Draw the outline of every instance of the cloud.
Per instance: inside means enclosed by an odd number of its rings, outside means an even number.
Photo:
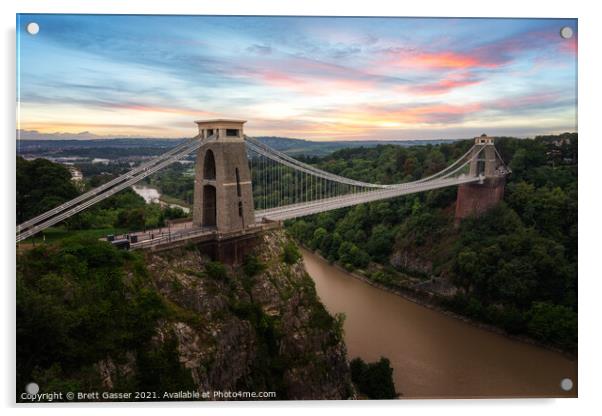
[[[517,114],[528,112],[542,112],[543,110],[556,109],[565,107],[576,111],[576,98],[559,91],[551,91],[547,92],[532,93],[521,95],[516,95],[492,100],[483,104],[485,109]]]
[[[256,120],[265,133],[281,131],[293,136],[367,137],[384,132],[445,128],[456,129],[479,120],[486,123],[490,116],[510,125],[516,116],[528,114],[551,126],[557,113],[568,119],[575,110],[573,87],[577,39],[562,40],[556,26],[575,24],[568,20],[508,19],[361,19],[236,17],[170,17],[34,15],[44,29],[42,36],[22,38],[19,99],[21,106],[20,128],[42,132],[89,131],[95,134],[141,134],[175,135],[188,131],[189,119],[220,116],[249,118],[249,128]]]
[[[262,55],[269,55],[273,52],[271,46],[255,44],[247,48],[247,51],[255,54]]]
[[[419,95],[435,95],[444,94],[456,89],[459,88],[476,85],[482,82],[483,78],[475,75],[470,72],[462,72],[460,73],[452,73],[445,75],[440,79],[432,82],[412,84],[404,87],[405,89],[411,93]]]

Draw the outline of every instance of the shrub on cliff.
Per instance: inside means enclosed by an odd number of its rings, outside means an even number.
[[[250,256],[246,256],[243,265],[243,271],[247,277],[252,277],[262,272],[267,266],[259,260],[257,256],[253,255],[248,255]]]
[[[291,241],[288,241],[283,248],[282,260],[286,263],[290,265],[294,264],[301,258],[301,254],[295,243]]]
[[[225,267],[222,263],[218,262],[210,262],[205,265],[205,270],[208,276],[214,279],[219,280],[226,280],[228,276],[227,275],[227,271]]]
[[[392,377],[393,370],[390,365],[390,361],[386,358],[382,357],[379,361],[371,363],[366,363],[359,357],[354,359],[350,362],[351,376],[353,382],[361,393],[367,396],[371,399],[396,399],[397,395]]]

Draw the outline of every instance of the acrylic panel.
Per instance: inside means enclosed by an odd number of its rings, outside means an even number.
[[[577,19],[557,19],[19,14],[17,18],[17,185],[16,402],[291,400],[577,397]]]

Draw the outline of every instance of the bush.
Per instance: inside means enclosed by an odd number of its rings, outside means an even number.
[[[206,264],[205,269],[208,276],[214,279],[219,280],[226,280],[228,276],[226,267],[222,263],[214,261],[215,262],[210,262]]]
[[[137,208],[133,209],[124,210],[120,211],[118,215],[115,223],[115,227],[120,228],[124,228],[135,231],[144,229],[145,225],[145,212],[144,208]]]
[[[257,256],[251,255],[246,256],[243,264],[243,271],[247,277],[252,277],[262,272],[266,268],[265,264],[260,261]]]
[[[574,351],[577,347],[577,325],[578,327],[577,313],[566,307],[561,305],[554,305],[542,302],[535,302],[529,313],[529,317],[528,328],[530,333],[539,339]]]
[[[351,376],[353,382],[361,393],[366,395],[371,399],[396,399],[397,395],[392,377],[393,370],[390,365],[390,361],[382,356],[378,362],[370,363],[366,363],[359,357],[354,359],[350,362]]]
[[[301,254],[295,243],[289,240],[285,245],[283,249],[282,260],[286,263],[290,265],[297,263],[301,257]]]

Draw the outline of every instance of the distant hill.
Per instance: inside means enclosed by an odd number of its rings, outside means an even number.
[[[114,159],[120,157],[149,156],[158,155],[188,139],[122,138],[124,139],[62,140],[58,139],[48,140],[22,140],[17,143],[17,154],[26,156],[81,157]],[[334,141],[317,142],[301,139],[278,137],[257,137],[255,138],[273,148],[292,155],[323,156],[344,148],[371,147],[388,144],[407,146],[435,144],[450,142],[450,140],[412,140],[396,141],[392,140]]]
[[[273,148],[284,152],[290,155],[294,155],[323,156],[344,148],[373,147],[380,145],[389,145],[408,146],[449,143],[454,140],[364,140],[342,141],[311,141],[302,139],[262,136],[255,138]]]

